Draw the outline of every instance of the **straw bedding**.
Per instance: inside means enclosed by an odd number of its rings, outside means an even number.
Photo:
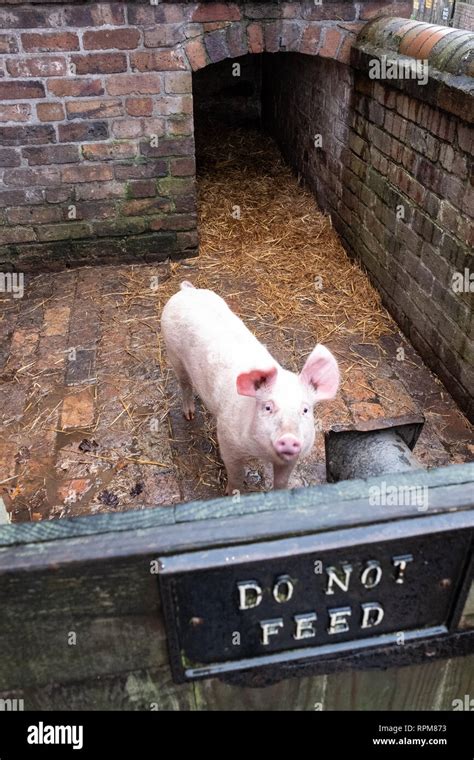
[[[380,301],[380,297],[358,264],[349,259],[332,227],[330,217],[319,210],[310,191],[301,187],[272,140],[255,131],[235,130],[209,136],[198,145],[200,175],[198,180],[200,251],[193,273],[185,275],[198,287],[211,288],[229,299],[232,305],[257,334],[264,334],[266,324],[286,332],[299,331],[320,342],[337,341],[338,337],[357,336],[357,342],[376,341],[382,334],[393,332],[393,323]],[[183,265],[171,264],[170,278],[160,290],[160,307],[177,288],[183,276]]]

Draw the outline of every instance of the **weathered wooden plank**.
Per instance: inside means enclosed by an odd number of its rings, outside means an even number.
[[[352,710],[413,709],[418,710],[453,709],[453,701],[473,692],[474,663],[471,657],[379,671],[346,672],[323,676],[288,680],[260,689],[235,686],[223,683],[215,679],[197,684],[177,686],[171,682],[168,669],[134,671],[118,675],[102,676],[66,684],[49,683],[43,686],[0,692],[0,698],[23,698],[27,710],[215,710]]]
[[[212,519],[165,526],[158,530],[154,529],[134,530],[95,535],[65,540],[0,548],[0,573],[38,570],[46,566],[91,562],[113,557],[148,556],[149,560],[160,555],[200,549],[210,545],[217,547],[276,538],[287,535],[298,536],[354,525],[360,526],[381,523],[381,536],[396,535],[396,523],[403,518],[426,521],[423,531],[431,530],[429,520],[439,517],[439,530],[471,525],[473,519],[472,498],[463,485],[432,489],[429,493],[429,512],[421,512],[414,506],[392,508],[371,506],[366,499],[329,506],[325,509],[299,508],[280,512],[277,522],[272,512],[241,516],[235,519]]]
[[[6,526],[0,525],[0,546],[6,546],[27,543],[38,543],[46,541],[57,540],[90,535],[96,535],[113,531],[125,531],[130,529],[153,528],[174,523],[174,507],[169,507],[152,509],[137,509],[115,514],[101,514],[70,518],[63,518],[55,520],[13,524]]]
[[[258,513],[264,511],[283,511],[291,509],[312,507],[316,508],[348,501],[366,500],[371,495],[371,489],[379,487],[383,483],[399,488],[420,488],[425,486],[431,489],[453,485],[474,483],[474,463],[438,468],[428,471],[409,472],[364,479],[357,479],[326,484],[319,486],[289,491],[274,491],[244,495],[236,503],[231,497],[207,502],[196,502],[179,505],[175,508],[176,522],[200,519],[231,517]],[[386,504],[377,516],[382,517],[383,510],[396,517],[396,512],[390,504]],[[373,514],[378,509],[372,505]]]
[[[2,625],[18,626],[19,633],[24,621],[36,621],[41,624],[46,618],[59,619],[75,615],[103,617],[117,617],[125,615],[146,615],[160,612],[160,601],[157,576],[151,573],[149,558],[109,559],[104,549],[103,561],[81,563],[77,562],[61,567],[52,567],[46,562],[42,571],[28,574],[9,572],[2,577],[0,585],[0,604]],[[5,635],[9,628],[4,628]]]
[[[10,638],[3,623],[0,632],[1,649],[0,668],[0,691],[14,684],[16,688],[24,688],[52,683],[68,683],[89,678],[93,680],[104,675],[156,667],[167,664],[166,637],[162,620],[159,616],[129,616],[101,618],[82,618],[70,615],[36,622],[30,621],[23,624],[21,631],[21,648],[17,639]],[[19,658],[20,651],[26,655]]]
[[[470,656],[415,665],[384,670],[356,671],[345,671],[328,677],[328,687],[326,693],[327,709],[364,710],[452,710],[452,700],[474,688],[474,656]]]
[[[54,677],[65,682],[80,678],[125,670],[156,666],[167,662],[166,639],[162,620],[157,576],[150,572],[150,562],[136,558],[132,560],[76,564],[47,571],[16,575],[12,573],[4,576],[0,585],[0,606],[2,613],[0,620],[0,688],[46,683]],[[76,645],[70,646],[67,641],[70,633],[76,633]]]
[[[177,685],[172,682],[169,669],[165,668],[136,670],[131,672],[85,679],[70,683],[50,683],[39,687],[13,690],[0,692],[0,698],[15,698],[24,700],[24,709],[32,711],[41,710],[90,710],[179,711],[196,709],[193,686],[188,684]]]
[[[178,686],[172,683],[167,668],[138,670],[113,676],[105,676],[67,684],[51,683],[42,687],[0,692],[0,698],[23,698],[26,710],[205,710],[298,711],[361,710],[453,710],[453,701],[474,692],[474,656],[379,671],[350,671],[322,676],[288,680],[260,689],[232,686],[215,679],[197,684]]]
[[[326,507],[349,501],[366,503],[373,488],[385,483],[400,488],[428,487],[433,490],[449,486],[474,484],[474,462],[424,471],[410,472],[364,480],[354,480],[288,491],[272,491],[265,493],[243,494],[237,503],[231,498],[223,498],[155,509],[140,509],[117,514],[107,514],[40,522],[5,525],[0,525],[0,547],[35,542],[43,542],[111,532],[153,528],[180,522],[257,514],[269,511],[280,511]],[[372,506],[370,511],[374,519],[391,519],[402,514],[403,504],[396,507],[387,504],[383,508]],[[357,520],[356,503],[350,514]],[[368,514],[361,514],[361,519],[367,519]]]
[[[474,527],[474,509],[448,514],[428,515],[388,524],[365,525],[337,531],[332,531],[325,534],[323,543],[318,535],[316,540],[313,533],[298,536],[290,535],[283,541],[263,541],[246,543],[230,552],[227,547],[213,549],[211,561],[209,549],[189,553],[183,552],[163,559],[163,574],[183,572],[189,569],[192,557],[192,567],[197,570],[213,567],[228,567],[234,563],[259,561],[269,557],[278,556],[282,557],[291,556],[296,552],[314,552],[316,547],[323,546],[325,551],[349,546],[353,547],[370,543],[374,544],[392,539],[449,532],[461,529]]]
[[[263,688],[254,688],[234,686],[215,679],[195,683],[195,689],[197,708],[201,710],[300,710],[319,711],[340,710],[453,710],[453,700],[474,692],[474,656],[471,656],[404,667],[379,670],[347,671],[320,676],[286,680]]]
[[[328,684],[334,676],[322,676],[287,680],[261,688],[240,687],[221,682],[217,679],[211,679],[207,681],[196,682],[195,687],[196,707],[200,710],[260,711],[272,710],[277,711],[295,711],[312,710],[317,711],[326,709],[327,700],[326,695]]]

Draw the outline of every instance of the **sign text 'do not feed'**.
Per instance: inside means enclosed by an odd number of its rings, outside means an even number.
[[[325,656],[333,652],[369,649],[379,644],[396,646],[407,639],[446,632],[469,552],[469,538],[466,533],[456,531],[447,534],[419,536],[353,546],[325,549],[320,537],[289,538],[271,542],[163,557],[160,581],[165,611],[172,669],[176,680],[185,680],[278,663]]]

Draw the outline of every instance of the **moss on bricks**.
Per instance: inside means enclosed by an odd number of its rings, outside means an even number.
[[[183,178],[165,177],[157,181],[157,189],[160,195],[171,197],[170,196],[184,195],[187,192],[192,191],[194,187],[194,180],[190,177]]]

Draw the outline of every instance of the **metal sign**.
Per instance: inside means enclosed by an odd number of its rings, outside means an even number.
[[[395,526],[374,526],[330,533],[162,557],[160,577],[172,669],[175,680],[182,681],[269,666],[277,669],[281,663],[313,660],[318,658],[381,647],[399,647],[414,639],[436,637],[447,633],[454,622],[456,603],[466,585],[463,581],[470,555],[470,531],[455,530],[425,535],[410,535],[410,520],[403,537],[385,540]]]
[[[416,521],[403,521],[397,529],[402,536],[386,541],[394,526],[369,526],[352,530],[168,556],[160,559],[160,578],[173,676],[179,682],[268,666],[277,670],[280,664],[390,646],[400,647],[415,639],[427,639],[445,634],[453,627],[457,604],[468,588],[467,568],[470,558],[471,531],[457,530],[425,535],[409,535]]]

